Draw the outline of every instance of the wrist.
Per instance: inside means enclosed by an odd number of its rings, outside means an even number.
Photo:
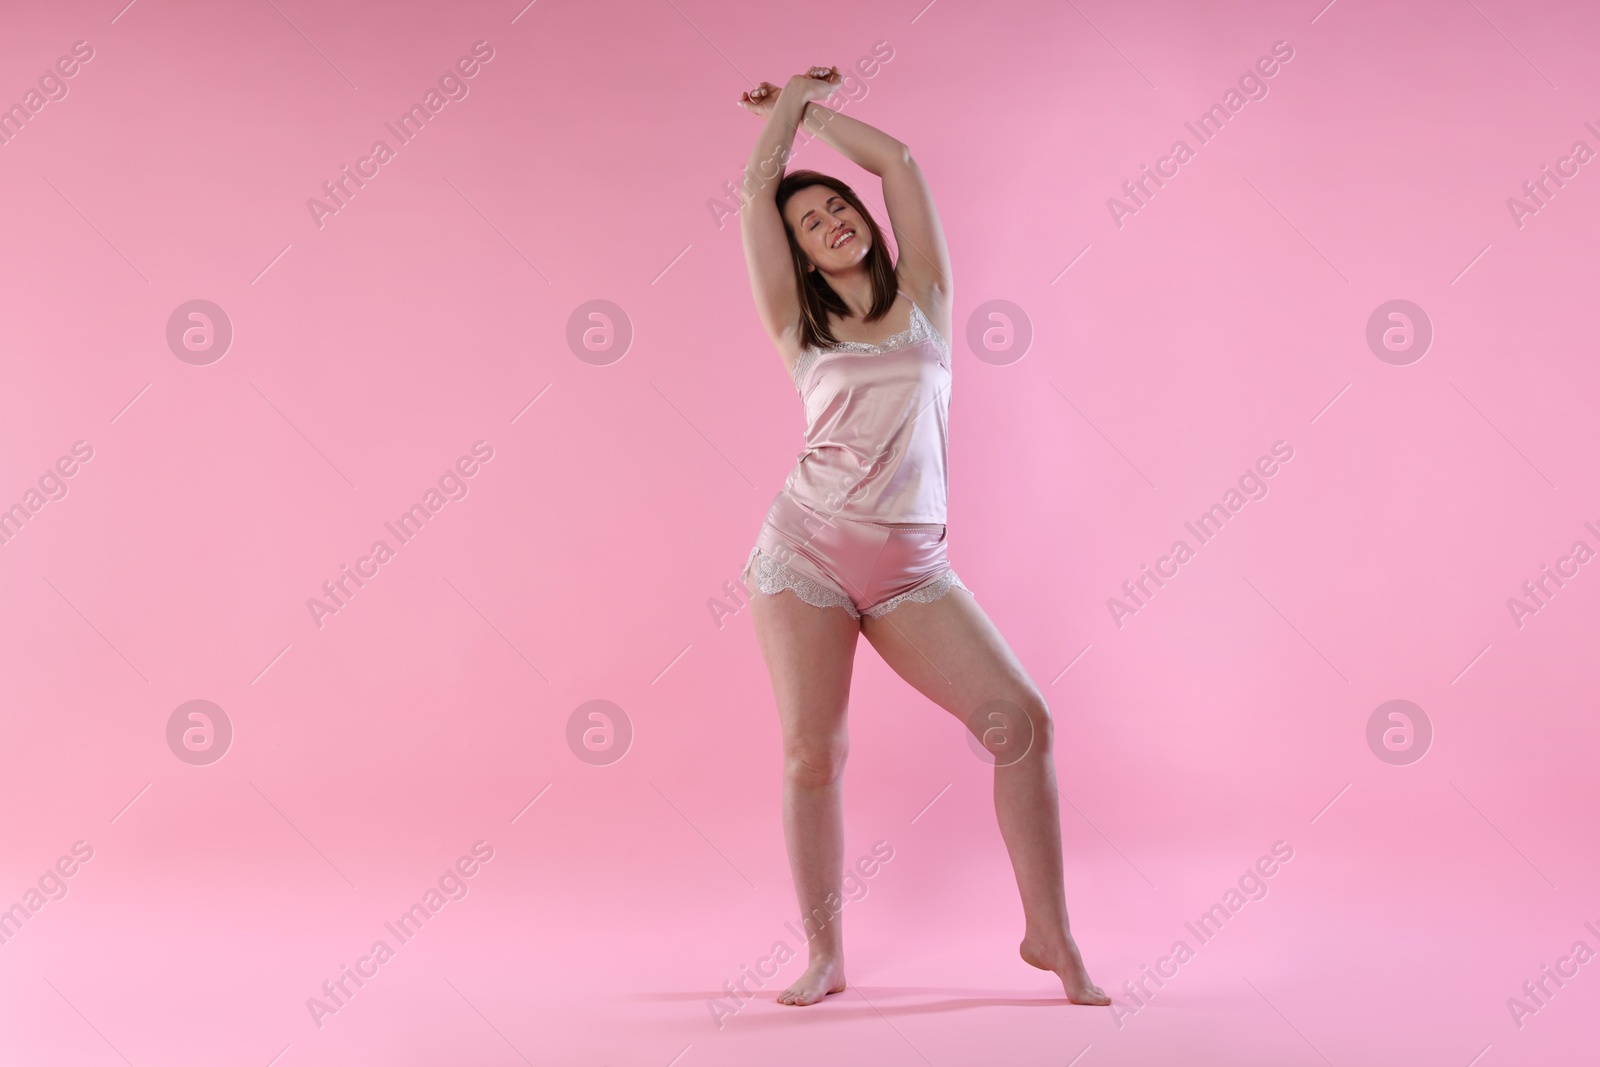
[[[797,125],[804,120],[805,115],[809,101],[805,99],[802,92],[797,89],[792,93],[786,89],[779,97],[773,110],[773,114],[782,113],[791,117]]]
[[[802,116],[802,123],[814,134],[820,135],[823,129],[836,113],[822,104],[819,100],[813,100],[809,102]]]

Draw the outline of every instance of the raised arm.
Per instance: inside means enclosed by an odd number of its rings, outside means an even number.
[[[740,215],[741,233],[755,304],[767,333],[789,360],[798,355],[801,311],[792,258],[783,220],[776,205],[776,192],[792,150],[794,136],[809,101],[831,92],[841,78],[835,68],[812,68],[815,72],[827,71],[827,78],[797,75],[781,90],[764,82],[755,91],[743,94],[740,105],[767,118],[747,163],[743,189],[746,200]]]
[[[947,246],[932,194],[908,145],[868,124],[813,102],[805,109],[804,126],[852,162],[881,178],[884,201],[900,253],[897,270],[903,282],[919,293],[950,297],[953,283]]]

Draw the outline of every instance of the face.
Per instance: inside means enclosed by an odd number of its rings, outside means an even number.
[[[785,215],[801,248],[816,267],[830,273],[846,269],[861,263],[870,249],[871,235],[861,215],[841,196],[827,185],[816,184],[797,191],[785,204]],[[842,237],[843,243],[833,247]]]

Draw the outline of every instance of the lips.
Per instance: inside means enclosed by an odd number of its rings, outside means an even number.
[[[834,238],[833,242],[830,244],[830,248],[836,249],[842,247],[842,243],[855,239],[855,231],[852,229],[847,229],[839,236]]]

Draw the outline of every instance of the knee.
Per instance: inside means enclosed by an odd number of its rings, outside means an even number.
[[[1042,694],[1032,693],[1021,704],[1031,724],[1034,742],[1033,751],[1045,754],[1053,752],[1054,732],[1053,718],[1047,703]]]
[[[791,743],[785,746],[785,771],[788,782],[809,787],[832,785],[842,777],[848,751],[848,742],[844,737],[833,739],[818,739]]]
[[[1052,752],[1054,737],[1053,721],[1047,701],[1038,691],[1028,691],[985,703],[968,722],[981,743],[997,758],[1008,762]],[[1017,748],[1026,745],[1020,754]]]

